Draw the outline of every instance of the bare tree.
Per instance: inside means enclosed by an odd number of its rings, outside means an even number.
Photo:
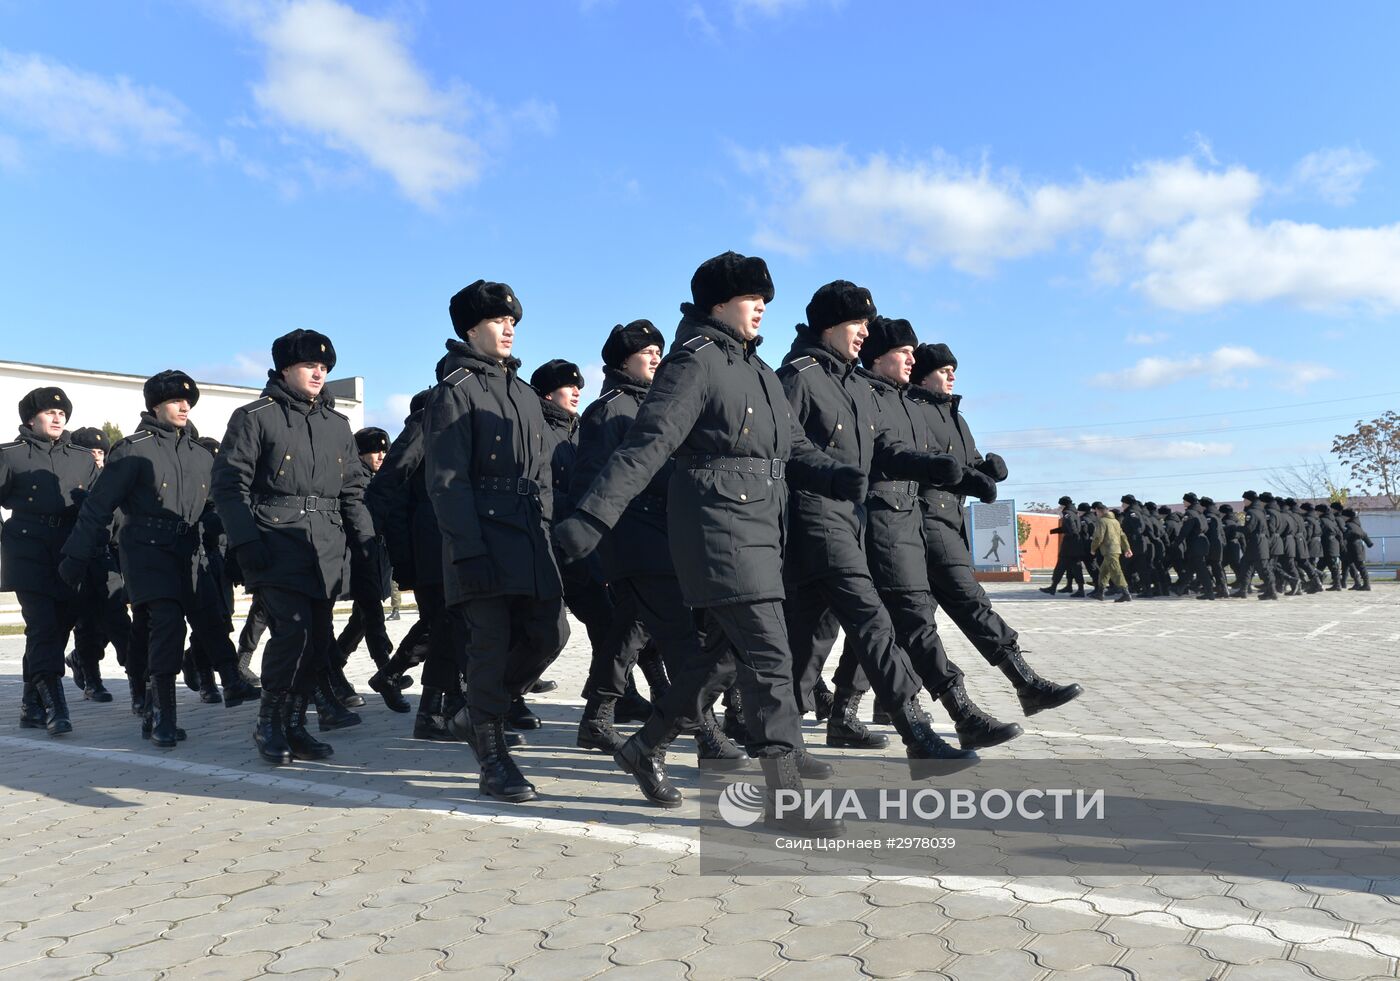
[[[1368,423],[1358,420],[1355,431],[1335,436],[1332,450],[1349,469],[1352,477],[1360,487],[1359,493],[1376,493],[1389,499],[1392,508],[1400,508],[1400,415],[1393,411],[1389,411]]]
[[[1058,513],[1060,509],[1056,506],[1052,506],[1046,503],[1038,501],[1032,501],[1021,506],[1019,510],[1027,512],[1038,513]]]
[[[1320,499],[1345,501],[1350,491],[1340,483],[1343,479],[1339,467],[1321,454],[1313,458],[1302,458],[1296,463],[1268,471],[1271,489],[1284,495],[1301,499]]]

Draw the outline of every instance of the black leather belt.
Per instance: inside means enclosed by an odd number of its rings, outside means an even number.
[[[26,521],[46,527],[59,528],[70,526],[76,523],[76,516],[63,514],[41,514],[19,511],[14,511],[10,521]]]
[[[683,465],[690,470],[711,470],[763,476],[776,480],[785,479],[785,461],[780,459],[728,456],[692,456],[686,458]]]
[[[134,525],[161,530],[173,531],[181,535],[186,534],[193,530],[193,526],[181,519],[167,519],[140,515],[124,519]]]
[[[869,494],[881,491],[918,496],[920,484],[916,481],[877,481],[869,484]]]
[[[254,504],[278,507],[295,508],[306,511],[325,511],[338,512],[340,508],[340,502],[338,498],[330,498],[311,496],[260,496],[252,498]]]
[[[536,480],[520,477],[480,477],[473,483],[476,490],[486,492],[515,493],[522,496],[537,495],[540,491],[540,484]]]

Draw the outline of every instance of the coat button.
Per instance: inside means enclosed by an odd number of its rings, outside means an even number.
[[[494,453],[492,453],[488,456],[491,460],[495,460],[498,456]]]
[[[502,437],[498,434],[495,438],[496,443],[497,442],[501,442],[502,441]]]
[[[745,434],[749,433],[749,427],[743,427],[743,428],[742,432]]]
[[[754,412],[753,411],[752,407],[748,407],[746,410],[748,414],[752,414]]]
[[[488,515],[492,515],[492,517],[495,513],[494,509],[488,509]]]
[[[747,495],[742,493],[740,495],[740,500],[742,501],[746,501],[747,499]]]
[[[284,456],[284,459],[289,460],[292,458],[292,455],[289,453]]]
[[[837,430],[839,431],[843,429],[843,425],[839,423],[838,423],[836,427]]]

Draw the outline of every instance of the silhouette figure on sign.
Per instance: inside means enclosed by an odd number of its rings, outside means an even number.
[[[995,562],[1000,562],[999,549],[1005,543],[997,531],[994,531],[991,546],[986,554],[983,555],[984,560],[990,558]]]

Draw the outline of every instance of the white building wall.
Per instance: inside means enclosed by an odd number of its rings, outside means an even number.
[[[74,410],[68,426],[70,430],[90,426],[99,428],[110,421],[126,435],[134,431],[145,408],[142,392],[145,377],[141,376],[24,363],[0,361],[0,413],[10,412],[8,425],[0,418],[0,442],[8,442],[20,422],[16,407],[25,394],[38,387],[60,386],[73,402]],[[201,397],[189,416],[200,434],[222,440],[229,418],[237,408],[260,397],[261,387],[236,386],[196,377]],[[337,410],[349,417],[352,431],[364,427],[364,381],[360,376],[334,380],[326,387],[335,397]]]

